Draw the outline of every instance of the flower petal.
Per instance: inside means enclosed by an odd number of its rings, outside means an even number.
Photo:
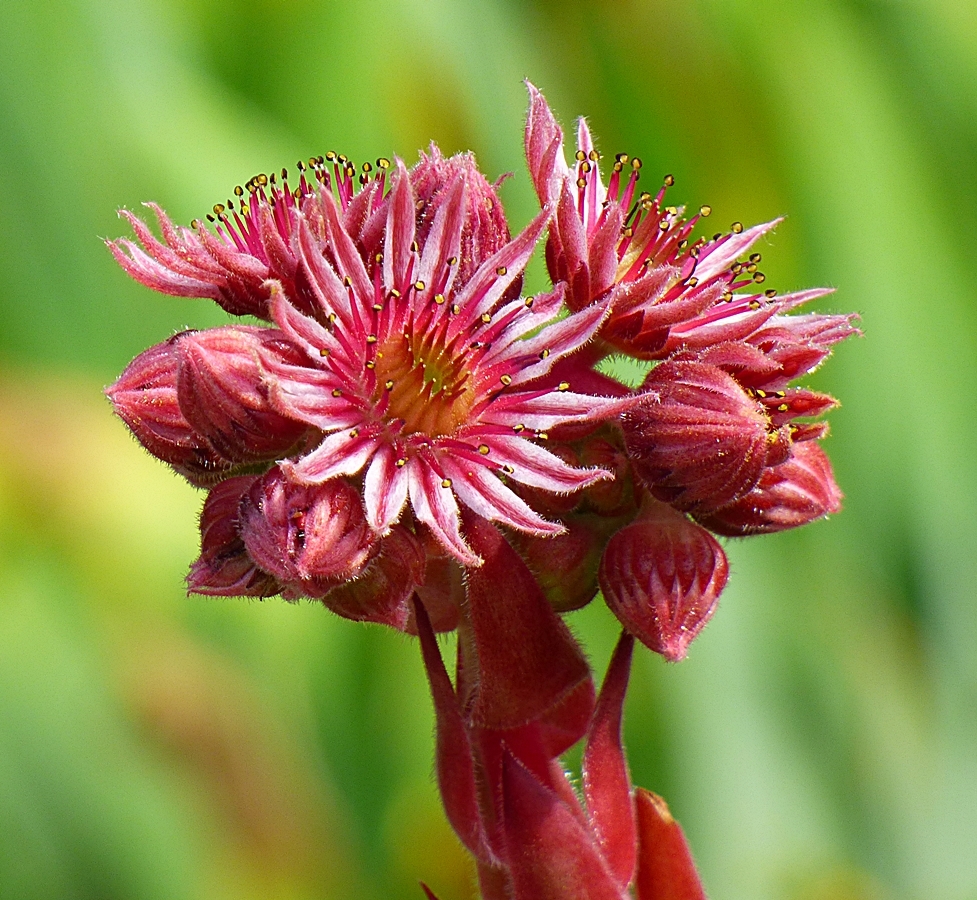
[[[450,487],[443,487],[443,477],[435,471],[429,461],[416,456],[407,461],[409,498],[416,518],[429,528],[440,543],[465,566],[479,566],[482,562],[481,558],[475,555],[461,536],[459,509]]]
[[[563,533],[566,529],[560,524],[547,521],[532,510],[526,502],[503,484],[496,475],[489,471],[485,465],[446,457],[443,462],[446,474],[451,479],[452,489],[463,503],[479,515],[490,521],[498,522],[521,531],[540,536],[551,536]]]
[[[393,446],[387,445],[380,448],[373,457],[364,480],[364,497],[367,519],[372,528],[381,534],[385,534],[399,518],[406,503],[408,491],[408,473],[404,464],[397,466],[397,452]]]
[[[280,463],[280,467],[290,477],[301,484],[318,484],[340,475],[353,475],[360,471],[376,450],[380,440],[371,429],[347,428],[326,436],[317,448],[296,462],[286,461]]]
[[[597,421],[613,417],[630,409],[637,402],[634,396],[612,398],[598,397],[553,389],[546,392],[525,392],[499,395],[485,409],[480,418],[482,422],[512,427],[522,426],[527,429],[546,430],[561,424],[572,422]]]
[[[695,269],[695,276],[702,282],[728,268],[741,256],[748,251],[759,238],[773,229],[784,220],[782,216],[768,222],[756,225],[744,230],[739,234],[731,233],[714,244],[708,245],[700,256]]]
[[[489,456],[495,464],[504,468],[509,477],[523,484],[556,493],[568,493],[614,476],[604,469],[579,469],[569,465],[556,455],[527,439],[515,436],[505,436],[493,435],[488,441],[491,449]]]
[[[413,195],[409,177],[402,160],[396,159],[396,176],[388,198],[388,210],[383,259],[383,276],[385,288],[389,291],[396,289],[405,291],[415,232],[415,215]]]
[[[517,277],[521,275],[552,215],[551,208],[542,211],[524,230],[505,246],[485,261],[456,297],[459,313],[450,320],[445,340],[449,342],[462,332],[467,332],[478,318],[493,309]]]

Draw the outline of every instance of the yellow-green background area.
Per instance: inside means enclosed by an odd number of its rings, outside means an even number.
[[[99,240],[127,232],[115,209],[157,199],[181,222],[202,214],[248,177],[334,148],[358,160],[401,154],[410,163],[431,138],[448,153],[472,147],[489,176],[513,172],[502,193],[513,224],[522,226],[536,208],[522,158],[523,77],[541,85],[564,124],[587,113],[604,152],[640,154],[646,186],[674,172],[673,202],[713,205],[710,229],[789,215],[763,249],[769,287],[837,286],[818,309],[861,312],[866,337],[847,342],[810,384],[842,397],[827,445],[847,499],[844,513],[799,532],[727,544],[733,575],[716,617],[679,666],[639,650],[627,710],[627,743],[635,781],[664,795],[687,830],[712,897],[718,900],[964,900],[977,899],[977,302],[977,6],[970,0],[392,0],[332,3],[321,0],[1,0],[0,14],[0,896],[6,900],[277,900],[418,898],[422,877],[446,900],[472,897],[466,860],[442,818],[431,775],[432,716],[415,642],[396,633],[337,619],[317,605],[186,597],[183,586],[202,496],[139,450],[100,394],[137,352],[181,328],[227,321],[209,302],[159,297],[125,278]],[[615,620],[599,602],[569,619],[601,672],[616,636]]]

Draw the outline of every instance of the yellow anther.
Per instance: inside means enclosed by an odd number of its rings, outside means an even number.
[[[439,293],[434,296],[434,302],[438,305],[442,305],[447,301],[444,295]]]
[[[489,446],[485,444],[481,444],[478,448],[479,453],[482,455],[488,455],[490,451]]]
[[[558,391],[563,392],[568,391],[570,387],[569,382],[563,381],[558,386]]]
[[[451,479],[446,478],[441,481],[441,487],[447,489],[451,487],[452,483]]]
[[[737,222],[732,223],[731,227],[731,231],[736,234],[742,233],[743,227],[742,223],[737,221]]]
[[[508,386],[511,384],[512,380],[511,376],[507,374],[503,374],[500,378],[501,383],[506,386]]]
[[[342,391],[339,388],[333,389],[332,394],[333,398],[338,398],[342,396]]]
[[[707,217],[711,215],[712,211],[711,206],[707,205],[702,205],[699,210],[701,217]]]

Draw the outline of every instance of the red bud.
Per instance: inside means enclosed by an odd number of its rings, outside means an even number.
[[[376,549],[376,538],[366,521],[359,493],[346,482],[336,479],[314,486],[297,485],[287,479],[279,469],[275,468],[256,481],[241,502],[241,534],[249,555],[262,569],[278,578],[292,596],[322,597],[332,587],[359,574]]]
[[[188,590],[193,593],[218,596],[270,596],[279,592],[282,588],[273,577],[257,568],[254,562],[247,553],[239,532],[239,506],[241,498],[250,488],[256,479],[252,476],[226,479],[211,490],[204,504],[200,519],[201,555],[193,564],[187,577]]]
[[[169,464],[196,486],[212,485],[230,470],[230,466],[186,420],[177,399],[177,347],[192,333],[184,332],[148,349],[134,359],[115,383],[105,391],[115,410],[145,449],[161,460]]]
[[[842,494],[835,481],[829,460],[820,446],[812,440],[793,444],[790,458],[782,464],[765,470],[756,488],[735,502],[707,516],[696,518],[705,526],[716,533],[733,536],[776,532],[804,525],[830,514],[840,511]]]
[[[188,334],[179,344],[176,353],[178,364],[177,390],[180,406],[187,420],[224,458],[234,462],[269,460],[284,456],[308,429],[307,425],[282,416],[269,405],[264,384],[261,357],[265,353],[278,362],[302,363],[302,352],[287,342],[278,330],[244,327],[223,327]]]
[[[706,530],[666,507],[657,505],[653,514],[618,532],[609,542],[601,562],[600,581],[606,602],[625,627],[648,647],[673,662],[684,658],[689,645],[713,614],[728,577],[728,564],[721,546]]]

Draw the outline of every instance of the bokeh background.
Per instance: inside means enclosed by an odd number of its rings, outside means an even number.
[[[839,289],[820,309],[861,312],[866,336],[843,345],[813,383],[843,398],[828,446],[847,497],[845,513],[797,533],[729,544],[734,576],[715,619],[680,666],[640,651],[626,714],[634,780],[665,795],[689,835],[712,897],[734,900],[974,900],[977,889],[977,5],[970,0],[235,0],[0,0],[0,896],[7,900],[296,900],[416,898],[422,876],[446,900],[472,897],[467,862],[441,816],[431,774],[431,713],[416,646],[400,635],[339,620],[315,605],[186,598],[181,579],[196,550],[195,519],[203,498],[137,448],[100,394],[136,353],[180,328],[224,321],[216,306],[151,295],[120,272],[99,240],[125,231],[114,210],[153,198],[187,222],[252,175],[334,148],[359,160],[400,153],[409,163],[432,138],[447,152],[473,148],[489,176],[515,172],[502,191],[513,224],[522,226],[536,208],[522,158],[523,77],[538,83],[565,124],[587,113],[604,151],[642,155],[648,180],[674,172],[673,202],[711,203],[716,226],[790,215],[763,249],[769,282],[782,290],[826,283]],[[596,604],[570,618],[601,671],[617,631],[607,610]]]

